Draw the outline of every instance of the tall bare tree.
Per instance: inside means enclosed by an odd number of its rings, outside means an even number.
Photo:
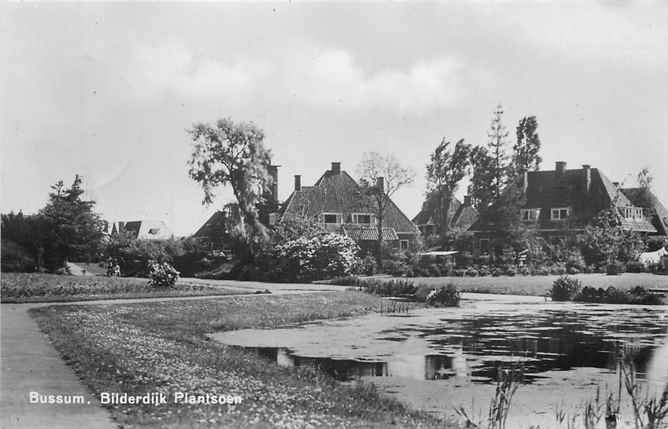
[[[386,210],[391,201],[391,197],[402,187],[411,183],[414,181],[415,174],[413,170],[402,166],[395,156],[391,154],[382,154],[375,152],[368,152],[363,154],[362,160],[357,167],[357,171],[359,178],[359,182],[365,194],[370,195],[373,201],[378,234],[377,245],[377,259],[380,264],[382,261],[383,224]]]

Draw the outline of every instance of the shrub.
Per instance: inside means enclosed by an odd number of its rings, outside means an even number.
[[[554,281],[551,290],[550,294],[553,301],[568,301],[573,299],[577,295],[581,288],[581,283],[577,279],[573,279],[566,276],[562,276]]]
[[[276,246],[276,255],[282,262],[281,275],[288,280],[316,280],[348,275],[360,267],[361,261],[357,255],[359,248],[351,238],[337,234],[331,233],[325,235],[308,238],[304,237],[288,241]]]
[[[585,287],[577,294],[573,297],[573,301],[595,303],[622,304],[657,305],[663,304],[662,298],[658,295],[649,293],[645,288],[639,286],[629,291],[622,291],[611,286],[606,289],[601,288]]]
[[[437,264],[431,264],[427,266],[427,271],[429,275],[429,276],[436,277],[440,277],[442,273],[441,270],[440,266]]]
[[[374,275],[377,271],[377,266],[376,259],[370,255],[366,255],[361,261],[360,268],[360,272],[365,275],[370,276]]]
[[[571,266],[567,268],[567,274],[572,275],[579,274],[580,272],[581,271],[577,268],[573,266]]]
[[[563,264],[556,264],[550,267],[550,274],[555,275],[563,275],[567,273],[566,268]]]
[[[645,267],[643,263],[639,261],[631,261],[626,264],[626,270],[627,272],[636,273],[640,273],[645,272]]]
[[[488,266],[484,265],[480,267],[478,271],[479,276],[483,277],[491,275],[491,272]]]
[[[427,295],[425,301],[428,305],[443,306],[458,306],[461,298],[459,293],[454,285],[448,284],[447,286],[434,289]]]
[[[503,273],[508,276],[514,276],[517,274],[517,270],[515,266],[513,265],[509,265],[505,267]]]
[[[492,276],[497,277],[502,275],[503,274],[503,270],[502,269],[498,267],[494,267],[491,272]]]
[[[541,275],[546,276],[550,274],[550,270],[549,268],[544,266],[539,266],[541,267],[534,268],[532,272],[532,275]]]
[[[519,266],[518,273],[524,276],[530,275],[531,273],[531,271],[529,267],[525,265],[520,267]]]
[[[459,277],[464,277],[466,274],[467,269],[454,269],[453,272],[454,276]]]
[[[479,275],[479,271],[472,267],[470,267],[466,269],[465,274],[466,276],[471,277],[476,277]]]
[[[149,271],[150,285],[156,287],[173,287],[175,284],[179,276],[179,272],[172,266],[168,263],[165,262],[161,263],[155,262],[149,265]]]

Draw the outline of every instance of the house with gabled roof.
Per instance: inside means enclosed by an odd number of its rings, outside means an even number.
[[[126,221],[121,221],[113,223],[111,231],[112,236],[118,235],[122,233],[132,239],[149,240],[163,240],[173,238],[174,235],[164,221],[154,220],[147,220]]]
[[[439,234],[442,230],[443,222],[448,221],[448,226],[447,230],[458,233],[467,231],[479,218],[479,213],[471,203],[471,197],[466,195],[462,204],[456,197],[451,198],[449,206],[445,214],[443,210],[441,200],[436,192],[431,192],[427,197],[420,212],[412,219],[413,223],[417,226],[423,236],[429,236],[433,234]]]
[[[346,235],[354,239],[364,248],[373,248],[378,239],[378,232],[375,203],[371,196],[365,194],[360,186],[341,166],[340,162],[332,162],[330,169],[325,171],[313,186],[301,186],[301,175],[295,175],[293,191],[284,204],[281,221],[291,218],[310,219],[320,224],[325,230]],[[392,247],[400,249],[409,249],[415,245],[419,231],[410,219],[390,200],[383,214],[382,240]]]
[[[518,214],[521,222],[543,236],[563,236],[570,233],[582,231],[601,210],[613,207],[621,214],[623,228],[648,235],[661,234],[648,214],[646,208],[636,204],[627,195],[633,195],[632,191],[624,192],[616,182],[611,182],[600,169],[585,165],[578,169],[566,169],[566,162],[557,161],[554,170],[532,171],[525,172],[522,181],[522,195],[523,203]],[[480,219],[472,225],[469,231],[474,232],[478,239],[477,244],[478,249],[484,252],[491,238],[498,229],[493,220]]]

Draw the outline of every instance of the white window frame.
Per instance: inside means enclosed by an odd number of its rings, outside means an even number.
[[[399,246],[400,250],[406,250],[410,248],[410,241],[406,239],[401,239],[399,243],[400,244]]]
[[[320,214],[321,222],[321,223],[327,225],[336,225],[341,224],[342,213],[330,212],[324,212]],[[334,223],[329,223],[325,222],[325,217],[329,215],[336,216],[336,222]]]
[[[553,207],[550,211],[550,217],[551,221],[564,221],[571,217],[571,208],[569,207]],[[566,209],[566,216],[564,217],[561,216],[561,212]],[[557,215],[555,218],[555,213],[557,213]]]
[[[538,220],[540,215],[541,209],[539,208],[522,208],[524,209],[520,209],[520,217],[521,221],[529,222],[533,222]],[[525,213],[527,216],[527,218],[525,218]]]
[[[351,221],[353,224],[368,225],[373,225],[374,223],[374,217],[373,213],[356,212],[351,214]],[[359,220],[359,216],[369,216],[369,222],[367,223],[360,223]]]
[[[644,217],[644,213],[642,208],[633,206],[627,206],[622,208],[623,213],[624,217],[628,220],[642,220]]]

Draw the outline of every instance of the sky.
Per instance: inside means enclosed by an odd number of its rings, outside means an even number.
[[[474,1],[434,3],[214,3],[190,4],[155,3],[3,4],[0,8],[0,116],[1,164],[0,211],[36,212],[46,203],[50,185],[61,179],[70,184],[76,174],[82,174],[87,197],[97,202],[96,208],[106,220],[163,219],[177,235],[190,235],[215,211],[232,198],[229,190],[221,189],[212,207],[202,206],[203,191],[186,174],[192,142],[186,132],[196,122],[212,122],[221,117],[253,122],[265,131],[267,144],[279,169],[279,196],[284,200],[293,189],[293,175],[301,173],[303,185],[310,185],[336,160],[353,176],[364,152],[390,153],[416,172],[415,183],[400,190],[393,198],[410,218],[419,212],[425,192],[425,168],[429,155],[442,139],[485,145],[493,110],[499,102],[504,108],[503,122],[511,132],[508,143],[511,147],[517,122],[525,115],[537,116],[544,169],[553,169],[555,161],[564,160],[571,169],[587,164],[600,169],[612,180],[634,186],[636,173],[647,166],[654,177],[654,191],[668,205],[668,2],[583,2]]]

